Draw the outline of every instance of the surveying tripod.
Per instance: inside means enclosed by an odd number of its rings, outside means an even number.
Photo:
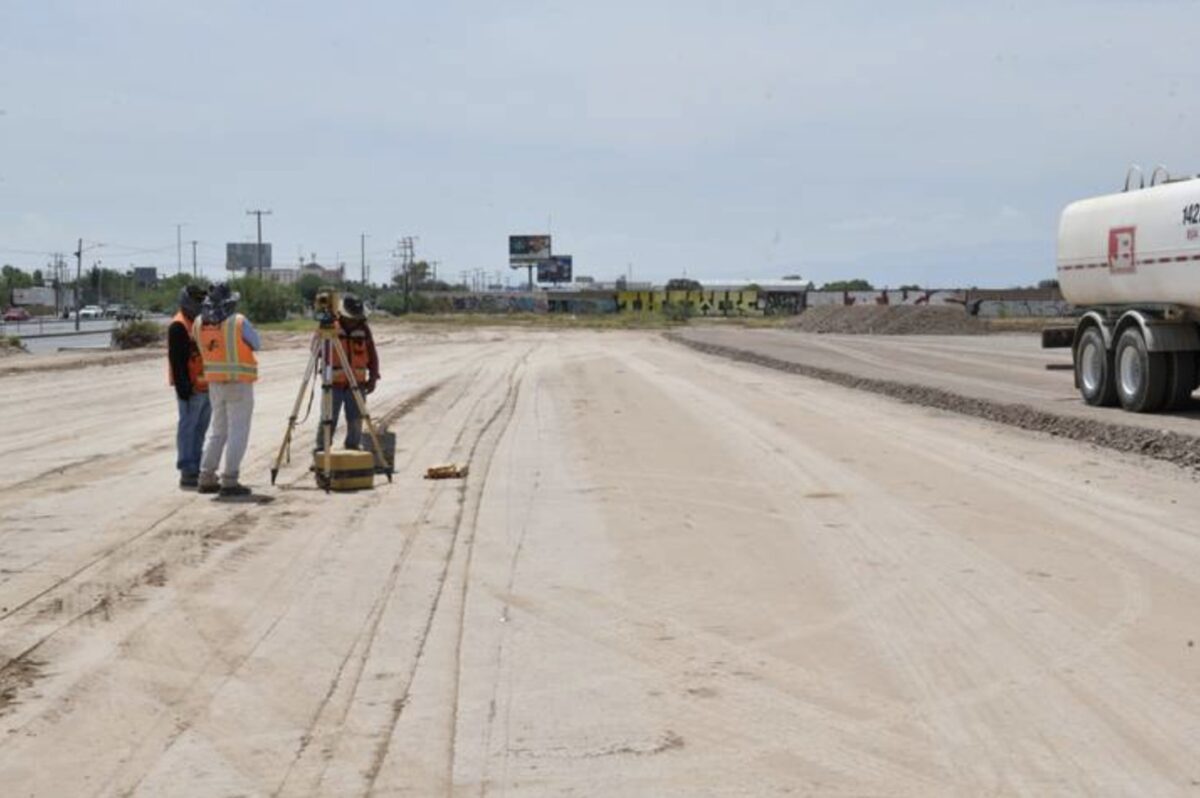
[[[331,292],[318,293],[316,304],[318,325],[310,345],[310,355],[281,446],[271,470],[271,484],[275,484],[277,474],[282,463],[290,460],[290,446],[302,404],[311,380],[319,373],[321,381],[320,432],[321,450],[318,461],[313,467],[319,484],[329,492],[332,482],[333,406],[333,375],[335,358],[347,380],[349,390],[369,435],[377,468],[386,475],[390,484],[393,474],[392,464],[388,462],[345,350],[339,338],[335,322],[336,295]]]

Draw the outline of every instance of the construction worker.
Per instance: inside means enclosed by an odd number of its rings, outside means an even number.
[[[193,336],[193,323],[199,315],[206,291],[198,285],[187,285],[180,290],[178,309],[168,328],[168,378],[176,393],[178,410],[177,437],[177,468],[180,473],[180,488],[185,489],[197,488],[203,442],[210,423],[211,410],[201,355]]]
[[[212,410],[212,423],[202,456],[198,486],[199,493],[218,493],[223,497],[248,495],[251,491],[239,482],[239,468],[247,447],[254,402],[253,384],[257,379],[257,361],[254,353],[261,348],[260,338],[248,319],[235,311],[239,295],[223,282],[212,286],[192,329],[202,356]],[[224,469],[218,482],[217,471],[223,451],[225,456]]]
[[[338,331],[338,339],[346,355],[355,380],[364,395],[372,393],[379,379],[379,359],[362,300],[353,294],[344,294],[335,324]],[[343,406],[346,414],[347,430],[344,445],[346,449],[360,449],[363,423],[360,410],[352,394],[349,381],[340,359],[335,356],[333,364],[332,417],[330,436],[332,440]],[[319,429],[316,447],[319,451],[323,447],[323,439]]]

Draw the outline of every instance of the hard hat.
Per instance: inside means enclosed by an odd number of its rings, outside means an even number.
[[[202,286],[190,284],[181,288],[178,301],[180,309],[190,318],[194,318],[201,314],[202,304],[207,294]]]
[[[202,307],[203,320],[207,323],[218,323],[226,319],[233,313],[240,296],[237,292],[233,291],[228,284],[223,282],[212,285]]]
[[[343,295],[341,303],[341,315],[351,319],[360,320],[365,318],[365,309],[362,300],[356,295],[347,293]]]

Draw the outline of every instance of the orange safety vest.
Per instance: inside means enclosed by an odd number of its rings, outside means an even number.
[[[369,349],[369,340],[367,330],[361,326],[351,331],[346,331],[340,323],[336,323],[340,342],[346,353],[353,374],[357,384],[361,386],[367,381],[370,358]],[[340,387],[347,387],[349,383],[339,358],[333,357],[333,385]]]
[[[257,362],[254,352],[242,337],[244,318],[241,314],[237,314],[216,325],[203,323],[201,318],[197,318],[194,324],[194,337],[197,341],[203,360],[205,378],[210,383],[221,383],[234,382],[251,383],[257,381]]]
[[[204,377],[203,361],[195,340],[193,326],[181,311],[177,311],[171,322],[181,324],[187,331],[189,339],[189,356],[187,364],[188,376],[194,392],[200,393],[207,392],[207,382]],[[168,379],[170,385],[174,385],[174,375],[168,361]]]

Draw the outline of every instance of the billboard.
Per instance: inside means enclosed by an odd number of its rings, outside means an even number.
[[[53,287],[34,287],[30,288],[12,288],[12,304],[19,306],[37,306],[56,307],[55,291]]]
[[[515,264],[528,265],[532,263],[550,258],[551,254],[551,235],[509,235],[509,255],[510,265]]]
[[[226,243],[226,269],[232,271],[254,271],[259,267],[258,252],[259,245],[255,243]],[[271,268],[271,243],[263,243],[261,265],[264,270]]]
[[[156,267],[133,267],[133,278],[136,285],[140,288],[154,287],[157,283],[157,272]]]
[[[563,283],[572,282],[573,257],[569,255],[556,255],[537,263],[537,283]]]

